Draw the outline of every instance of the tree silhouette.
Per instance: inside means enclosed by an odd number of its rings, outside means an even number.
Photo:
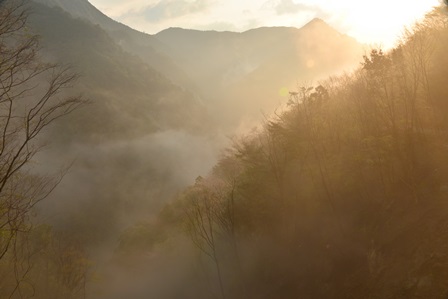
[[[0,7],[0,261],[9,253],[14,255],[15,241],[20,234],[29,231],[30,226],[28,221],[34,206],[49,195],[61,179],[60,175],[53,176],[39,175],[32,171],[32,162],[34,157],[43,147],[41,140],[50,124],[71,112],[86,102],[80,97],[70,97],[64,96],[63,91],[69,87],[77,78],[69,69],[60,65],[42,63],[39,58],[39,41],[36,35],[31,34],[27,26],[28,11],[26,1],[0,1]]]

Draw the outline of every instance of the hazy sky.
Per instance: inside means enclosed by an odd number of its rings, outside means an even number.
[[[340,31],[348,34],[365,43],[378,44],[388,47],[392,45],[404,26],[411,24],[417,19],[421,17],[434,6],[439,4],[441,0],[383,0],[371,1],[349,0],[332,1],[326,0],[88,0],[107,15],[138,30],[153,34],[169,27],[180,27],[184,28],[241,31],[260,26],[291,26],[300,27],[313,18],[318,16]]]

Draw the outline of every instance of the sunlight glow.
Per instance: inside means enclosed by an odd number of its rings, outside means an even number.
[[[89,0],[101,10],[115,19],[128,25],[138,30],[153,34],[169,27],[180,27],[189,29],[242,31],[263,26],[293,26],[299,28],[315,17],[321,18],[342,33],[348,34],[362,43],[380,45],[386,48],[392,47],[402,32],[405,26],[410,26],[416,21],[420,19],[435,6],[440,5],[444,0],[379,0],[372,2],[349,0],[332,1],[322,0],[249,0],[245,1],[237,0],[180,0],[176,1],[160,0]],[[146,14],[158,3],[165,3],[167,8],[170,4],[181,3],[203,3],[204,9],[178,16],[159,19],[155,22],[148,19]],[[282,13],[277,9],[282,6]],[[291,7],[290,11],[283,7]]]
[[[359,41],[364,43],[381,45],[387,48],[392,47],[400,36],[405,27],[412,26],[415,22],[419,20],[435,6],[440,4],[439,0],[412,1],[400,0],[380,0],[368,3],[361,1],[344,0],[330,3],[331,7],[327,7],[329,15],[332,15],[334,25],[340,26],[346,30],[341,30],[354,37]]]

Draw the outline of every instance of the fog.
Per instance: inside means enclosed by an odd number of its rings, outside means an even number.
[[[49,171],[65,165],[66,161],[72,161],[68,171],[60,185],[47,201],[42,203],[41,214],[50,219],[52,223],[66,228],[75,225],[74,229],[83,229],[76,226],[68,215],[82,217],[77,221],[98,221],[99,225],[111,224],[117,226],[118,231],[114,231],[111,227],[100,233],[104,238],[111,233],[115,238],[119,230],[133,224],[138,220],[150,218],[174,195],[187,186],[193,183],[196,177],[206,175],[217,161],[221,150],[228,142],[224,136],[210,137],[194,135],[180,131],[167,131],[153,134],[138,139],[109,142],[104,142],[100,144],[72,144],[69,151],[65,148],[62,152],[55,148],[44,152],[38,157],[38,163]]]

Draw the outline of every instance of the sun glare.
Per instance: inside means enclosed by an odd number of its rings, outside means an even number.
[[[370,44],[379,44],[386,48],[392,47],[400,36],[406,26],[410,26],[420,19],[435,6],[439,4],[439,0],[412,1],[398,0],[384,0],[372,2],[368,4],[362,1],[352,1],[346,0],[344,4],[338,1],[333,10],[337,11],[344,6],[344,11],[340,11],[341,21],[348,29],[347,33],[353,36],[362,42]]]

